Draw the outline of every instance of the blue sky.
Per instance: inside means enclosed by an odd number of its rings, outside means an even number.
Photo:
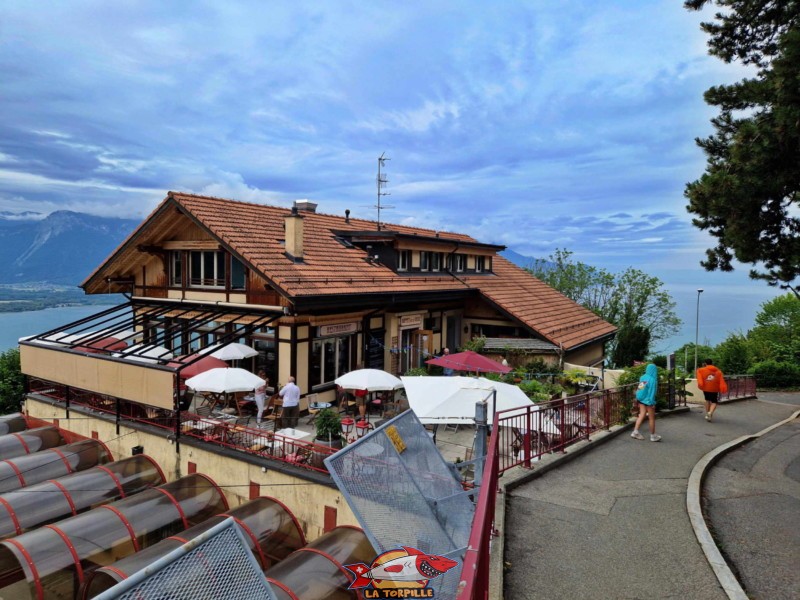
[[[681,0],[481,2],[100,2],[75,0],[70,2],[3,2],[0,12],[0,211],[50,211],[63,208],[109,216],[143,217],[172,189],[288,206],[294,199],[309,198],[324,212],[374,218],[376,158],[386,151],[390,194],[384,220],[472,234],[483,241],[504,244],[525,255],[546,256],[559,246],[574,251],[578,259],[616,271],[632,264],[690,292],[701,283],[765,298],[775,295],[761,283],[748,283],[743,273],[707,275],[698,265],[710,240],[691,226],[682,189],[704,171],[704,158],[693,138],[709,134],[712,111],[701,99],[705,88],[742,77],[745,71],[707,56],[700,14],[684,11]]]

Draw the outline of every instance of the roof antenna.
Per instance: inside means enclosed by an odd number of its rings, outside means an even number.
[[[381,197],[391,195],[384,190],[388,182],[388,178],[382,170],[385,166],[385,162],[392,159],[385,157],[385,152],[383,152],[379,158],[378,156],[378,173],[376,181],[377,183],[377,205],[373,208],[377,208],[377,229],[381,231],[381,210],[390,209],[395,207],[387,205],[381,206]]]

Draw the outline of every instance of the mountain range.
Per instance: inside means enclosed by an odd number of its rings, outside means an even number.
[[[13,213],[0,211],[0,284],[28,284],[35,283],[77,286],[101,263],[138,224],[138,220],[102,217],[69,211],[56,211],[46,216],[38,213]]]

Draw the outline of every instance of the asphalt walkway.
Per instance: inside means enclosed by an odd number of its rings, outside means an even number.
[[[701,598],[710,600],[726,598],[695,537],[686,509],[687,481],[694,465],[710,450],[742,435],[755,433],[791,415],[800,396],[762,394],[760,399],[726,404],[719,407],[713,423],[705,422],[701,408],[657,420],[657,429],[664,439],[659,443],[632,440],[628,431],[568,463],[510,492],[505,522],[505,559],[504,596],[509,600],[534,598],[563,599]]]
[[[794,420],[727,454],[714,465],[707,477],[703,487],[706,522],[726,560],[749,597],[779,600],[797,598],[800,593],[800,529],[796,526],[800,513],[800,418]]]

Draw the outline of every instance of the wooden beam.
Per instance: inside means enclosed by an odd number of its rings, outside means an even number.
[[[217,240],[173,240],[163,242],[161,247],[165,250],[219,250],[222,248]]]

